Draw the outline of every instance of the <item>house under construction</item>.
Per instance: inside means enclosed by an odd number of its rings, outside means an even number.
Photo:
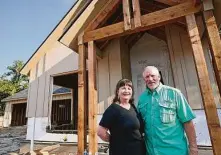
[[[33,140],[58,141],[62,139],[66,130],[67,141],[77,142],[78,146],[78,154],[82,154],[86,147],[87,141],[89,144],[89,151],[94,155],[97,151],[98,139],[96,133],[97,124],[103,112],[111,102],[114,94],[115,85],[119,79],[124,78],[132,79],[135,89],[135,101],[145,88],[145,85],[142,79],[142,72],[144,67],[148,65],[153,65],[159,68],[162,77],[163,83],[180,89],[186,97],[197,116],[195,123],[198,134],[198,145],[211,145],[215,155],[221,155],[221,130],[219,117],[220,113],[221,71],[221,48],[220,33],[221,15],[221,0],[105,0],[78,0],[70,10],[40,46],[24,66],[21,73],[30,76],[26,114],[28,121],[27,139]],[[71,89],[71,106],[74,112],[71,115],[75,129],[59,129],[55,132],[51,132],[57,125],[52,123],[53,104],[52,100],[53,84]],[[57,110],[64,109],[65,105],[57,105]],[[65,126],[65,122],[59,124]],[[203,139],[208,135],[208,139]]]

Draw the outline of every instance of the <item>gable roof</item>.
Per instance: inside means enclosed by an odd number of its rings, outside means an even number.
[[[57,25],[54,29],[48,36],[35,52],[27,62],[24,66],[21,71],[22,74],[26,74],[27,75],[32,68],[36,65],[43,55],[44,56],[47,52],[55,41],[59,41],[63,44],[72,49],[76,52],[78,51],[78,47],[77,40],[79,33],[83,31],[84,29],[89,23],[91,21],[107,2],[109,0],[77,0],[73,6],[67,13],[64,17]],[[221,24],[221,16],[219,16],[221,5],[221,4],[220,0],[214,0],[215,5],[215,13],[218,25]]]
[[[26,89],[21,91],[17,93],[16,93],[13,95],[8,97],[1,100],[2,102],[6,102],[10,101],[15,100],[27,99],[28,97],[28,89]],[[63,87],[55,85],[53,87],[53,94],[60,94],[71,93],[71,90],[68,88]]]

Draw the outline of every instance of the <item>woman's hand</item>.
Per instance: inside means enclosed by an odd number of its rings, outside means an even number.
[[[97,134],[103,141],[108,142],[109,142],[109,140],[110,134],[106,131],[108,131],[108,129],[101,126],[98,126]]]

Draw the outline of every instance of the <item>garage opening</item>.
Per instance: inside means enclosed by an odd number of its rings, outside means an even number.
[[[27,121],[26,114],[26,107],[27,103],[21,103],[17,104],[12,104],[12,115],[11,126],[21,126],[26,125]]]

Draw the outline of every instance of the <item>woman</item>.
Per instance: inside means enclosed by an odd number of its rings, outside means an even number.
[[[117,84],[114,98],[112,104],[108,107],[104,113],[102,118],[99,124],[98,131],[98,136],[103,140],[110,143],[109,154],[112,155],[145,155],[145,147],[141,132],[140,131],[142,124],[140,120],[136,109],[133,103],[134,99],[133,98],[133,89],[132,82],[127,79],[121,79]],[[109,135],[108,130],[110,133]]]

